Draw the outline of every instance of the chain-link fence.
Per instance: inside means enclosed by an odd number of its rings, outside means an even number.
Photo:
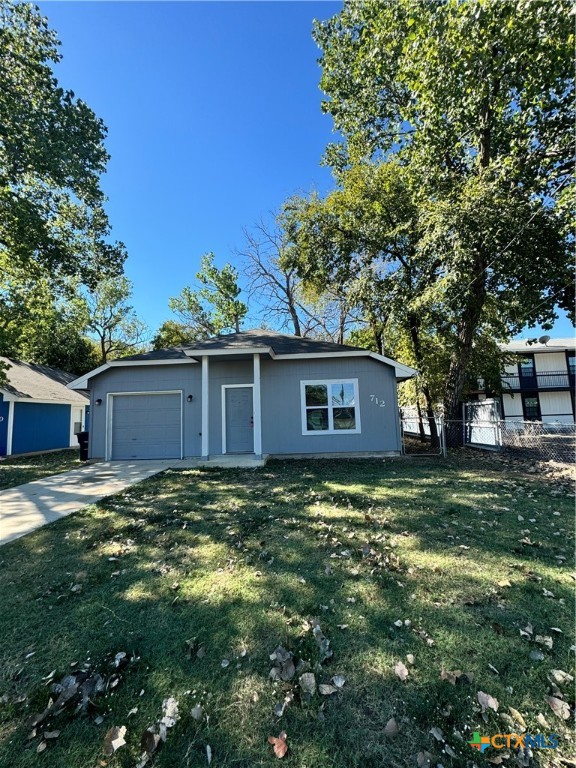
[[[435,429],[432,437],[430,420],[420,411],[415,408],[401,408],[400,418],[403,452],[406,455],[433,456],[446,456],[446,439],[443,415],[436,414],[434,421]]]
[[[573,463],[576,458],[576,425],[556,422],[551,423],[530,421],[500,421],[501,449],[517,458],[532,460],[556,461],[562,463]]]

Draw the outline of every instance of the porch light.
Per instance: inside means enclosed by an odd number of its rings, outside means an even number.
[[[187,400],[188,402],[192,402],[193,400],[193,395],[191,394],[187,396]]]
[[[95,405],[100,406],[102,404],[102,400],[103,399],[99,398],[95,400]]]

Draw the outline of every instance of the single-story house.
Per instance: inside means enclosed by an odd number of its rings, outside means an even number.
[[[114,360],[90,372],[68,385],[72,390],[90,390],[91,423],[89,441],[89,458],[106,460],[212,458],[228,454],[251,454],[255,457],[274,456],[356,454],[399,454],[401,447],[396,383],[415,376],[416,370],[367,349],[258,330],[221,335],[186,346],[149,352]]]
[[[9,383],[0,388],[0,455],[21,454],[78,446],[76,435],[87,427],[89,400],[85,392],[68,390],[67,385],[75,379],[74,375],[51,367],[0,357],[1,361],[9,366],[6,375]]]

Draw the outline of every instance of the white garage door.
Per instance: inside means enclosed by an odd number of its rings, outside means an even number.
[[[147,394],[114,395],[112,399],[111,460],[181,458],[181,432],[182,418],[180,393],[151,393]]]

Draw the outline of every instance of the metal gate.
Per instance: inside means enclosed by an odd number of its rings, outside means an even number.
[[[427,416],[416,406],[400,409],[400,420],[402,439],[402,450],[405,455],[420,456],[441,456],[446,457],[447,453],[446,446],[446,435],[444,418],[442,414],[435,414],[435,421],[438,438],[438,446],[432,446],[430,423]]]
[[[491,399],[463,403],[463,413],[464,445],[482,448],[489,450],[498,450],[502,444],[502,437],[499,400]]]

